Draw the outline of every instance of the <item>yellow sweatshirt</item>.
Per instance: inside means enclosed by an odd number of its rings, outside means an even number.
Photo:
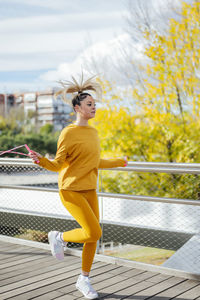
[[[116,167],[125,166],[125,159],[100,159],[100,144],[97,130],[90,126],[80,126],[72,124],[63,129],[59,137],[57,146],[57,150],[55,158],[53,161],[51,161],[44,157],[40,158],[39,165],[48,170],[52,171],[59,172],[58,183],[59,189],[78,191],[84,190],[97,189],[97,182],[98,168],[109,168]]]

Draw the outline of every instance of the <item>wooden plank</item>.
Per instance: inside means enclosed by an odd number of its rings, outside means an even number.
[[[73,274],[70,270],[69,274],[69,278],[62,280],[61,280],[58,282],[38,288],[31,291],[29,291],[23,294],[21,294],[15,297],[14,299],[19,300],[24,300],[31,299],[39,295],[49,294],[49,297],[53,290],[55,290],[61,292],[61,288],[66,286],[70,284],[68,283],[73,283],[73,290],[75,287],[75,283],[79,274],[80,274],[80,266],[79,268],[76,275],[70,277],[70,272],[72,276]],[[100,266],[101,268],[102,264],[102,263],[96,263],[94,267],[98,268]]]
[[[55,262],[52,262],[52,257],[43,257],[33,262],[32,261],[28,263],[24,264],[24,266],[25,267],[16,269],[16,268],[12,271],[8,271],[3,274],[0,274],[0,281],[6,279],[10,278],[23,274],[30,272],[30,264],[31,266],[32,271],[37,270],[42,266],[43,267],[45,267],[50,264],[53,266],[55,265]]]
[[[159,274],[157,275],[152,277],[145,280],[153,283],[158,283],[170,278],[174,276],[171,276],[163,274]]]
[[[114,270],[118,270],[119,268],[120,267],[116,265],[108,264],[104,263],[101,268],[95,269],[92,268],[90,275],[90,278],[94,278],[95,281],[95,278],[102,274],[109,273],[107,272],[111,273],[112,277],[113,275],[112,271]]]
[[[6,263],[8,262],[15,261],[16,259],[16,257],[20,256],[18,255],[22,256],[22,254],[25,258],[25,256],[29,256],[34,254],[36,254],[34,253],[39,254],[37,253],[42,254],[42,252],[38,250],[40,249],[35,248],[32,250],[28,249],[24,248],[26,249],[20,248],[22,249],[13,249],[12,251],[8,252],[7,253],[0,256],[0,261],[1,265]]]
[[[111,280],[112,282],[114,277],[115,278],[112,273],[108,272],[110,271],[105,272],[105,268],[108,266],[106,265],[102,268],[100,268],[101,273],[99,275],[95,276],[93,276],[95,272],[93,270],[92,272],[91,279],[92,277],[92,281],[96,286],[99,283],[105,285],[109,285],[109,281]],[[73,283],[73,285],[68,285],[63,288],[59,290],[63,293],[76,293],[77,291],[76,287],[75,289],[75,284],[77,280],[77,276],[71,283]],[[67,282],[70,283],[70,281]],[[78,295],[80,295],[79,292]]]
[[[121,291],[115,292],[112,289],[111,291],[106,293],[104,290],[105,289],[99,290],[98,291],[100,298],[112,300],[110,299],[121,299],[126,298],[134,294],[152,286],[153,286],[153,283],[148,282],[144,281],[145,282],[140,282],[129,286],[124,289],[119,290]],[[136,297],[135,299],[137,299]]]
[[[30,256],[30,259],[26,259],[28,260],[22,264],[14,265],[0,270],[0,276],[5,274],[9,274],[8,275],[13,272],[13,273],[17,270],[29,268],[30,263],[35,265],[39,263],[40,264],[44,261],[42,260],[51,259],[52,259],[52,256],[48,255],[50,256],[44,256],[40,257],[36,256]]]
[[[147,271],[131,268],[129,268],[129,270],[121,274],[121,276],[126,277],[132,277],[140,275],[146,272]]]
[[[62,295],[63,296],[59,291],[53,291],[50,293],[46,293],[41,295],[37,297],[34,297],[34,299],[39,300],[49,300],[56,299],[60,296]],[[14,297],[13,300],[15,299]]]
[[[62,287],[59,282],[59,286],[58,287],[58,283],[54,285],[49,286],[48,288],[48,292],[46,290],[46,293],[49,293],[51,294],[51,290],[57,289],[56,290],[60,289],[59,290],[59,292],[64,293],[62,294],[67,294],[73,291],[76,291],[75,284],[79,274],[78,275],[71,277],[66,280],[62,283]],[[107,265],[100,263],[97,269],[92,270],[93,277],[95,274],[95,278],[99,276],[96,276],[97,273],[101,273],[100,274],[106,271],[106,269]],[[44,292],[44,289],[40,289],[40,293]],[[111,275],[110,273],[110,277],[113,277],[112,273]],[[37,293],[38,295],[38,291],[37,289]],[[109,265],[108,267],[110,267]],[[108,274],[107,272],[106,274]]]
[[[17,282],[12,283],[5,285],[7,286],[0,287],[0,294],[3,293],[4,293],[13,289],[17,289],[18,287],[25,286],[31,283],[38,282],[36,281],[41,281],[50,277],[51,278],[58,275],[63,274],[63,273],[74,269],[74,265],[66,266],[64,266],[60,264],[60,267],[56,269],[53,268],[53,270],[47,273],[46,272],[38,275],[37,273],[35,276],[31,276],[30,278],[26,278]],[[75,263],[75,269],[79,269],[80,271],[80,263],[79,261],[76,265]]]
[[[114,293],[114,294],[129,287],[132,285],[137,284],[137,277],[135,278],[129,278],[124,280],[120,280],[123,279],[119,276],[118,276],[114,278],[109,282],[111,283],[109,287],[103,289],[103,292],[106,293]],[[94,285],[99,291],[99,285]],[[119,282],[116,282],[117,281]]]
[[[23,273],[19,275],[19,274],[7,279],[3,280],[1,280],[0,285],[0,286],[12,284],[19,281],[23,281],[23,280],[49,272],[53,270],[62,269],[60,265],[58,263],[56,264],[51,264],[51,260],[50,262],[49,260],[47,265],[42,264],[42,268],[38,266],[37,267],[35,270],[30,265],[29,270],[29,272],[23,272]],[[81,269],[80,268],[80,262],[79,260],[76,264],[74,260],[72,260],[66,264],[67,266],[72,265],[73,265],[74,269],[77,268]]]
[[[40,257],[42,257],[42,254],[38,254],[37,256],[30,255],[26,256],[23,258],[19,259],[19,256],[17,261],[17,259],[11,262],[8,262],[4,264],[0,265],[0,274],[2,274],[4,270],[5,269],[11,267],[16,266],[16,267],[27,262],[34,261],[32,260],[36,260]]]
[[[70,278],[64,281],[54,284],[49,285],[42,288],[38,288],[38,289],[31,292],[29,292],[16,298],[17,299],[31,299],[29,298],[40,294],[43,295],[44,292],[48,293],[46,294],[51,294],[52,292],[52,290],[58,290],[59,288],[59,292],[65,293],[67,292],[68,293],[71,291],[76,291],[75,284],[78,276],[80,272],[80,268],[79,271],[79,273],[74,277],[70,277]],[[92,276],[98,277],[97,274],[101,274],[106,272],[106,274],[108,274],[107,271],[108,271],[113,268],[120,268],[117,266],[109,265],[105,265],[105,263],[99,263],[98,265],[96,264],[93,266],[97,267],[93,269],[92,272]],[[111,278],[112,276],[113,278],[113,274],[109,274]]]
[[[9,249],[6,254],[5,252],[5,255],[11,254],[15,254],[15,252],[19,255],[25,253],[41,253],[45,255],[48,254],[52,253],[49,251],[51,250],[47,251],[49,250],[33,247],[23,246],[19,245],[19,248],[12,248],[9,252]],[[1,254],[3,256],[4,258],[4,254]]]
[[[6,242],[1,242],[0,240],[0,251],[4,249],[10,248],[14,248],[18,245],[12,243]]]
[[[134,277],[138,282],[150,279],[152,279],[155,275],[156,277],[157,273],[149,272],[151,271],[147,271],[136,275],[136,277]]]
[[[74,285],[78,276],[79,272],[74,276],[61,280],[57,282],[40,287],[37,288],[30,291],[26,291],[22,294],[18,295],[13,298],[16,300],[26,300],[31,299],[36,297],[40,297],[47,294],[47,296],[51,294],[52,292],[57,291],[61,294],[59,295],[63,295],[61,291],[62,288],[67,286],[71,284],[69,283],[73,283],[73,287]]]
[[[23,274],[29,274],[27,273],[32,272],[35,270],[39,270],[45,267],[51,265],[52,267],[58,265],[58,261],[50,256],[48,257],[41,257],[41,258],[36,260],[32,260],[26,263],[19,266],[17,267],[19,268],[11,268],[11,271],[9,268],[9,272],[5,272],[5,274],[1,274],[0,276],[0,280],[2,280],[17,276]],[[70,261],[65,259],[64,261],[66,265],[69,265],[79,261],[80,260],[76,257],[73,257]],[[6,269],[5,269],[6,271],[8,270]]]
[[[12,252],[16,250],[18,251],[25,250],[25,249],[30,250],[30,249],[32,250],[36,249],[34,250],[40,250],[44,251],[43,249],[39,249],[34,247],[29,247],[31,246],[28,247],[22,244],[16,244],[8,243],[10,244],[5,247],[0,249],[0,256],[4,254]]]
[[[114,269],[111,271],[110,272],[115,275],[115,274],[124,273],[130,271],[130,268],[124,266],[120,266],[118,269]]]
[[[2,300],[11,297],[15,296],[15,299],[29,299],[31,298],[26,298],[27,296],[25,293],[32,291],[33,291],[33,295],[35,295],[35,290],[39,288],[47,286],[54,283],[58,283],[58,282],[71,277],[74,276],[78,276],[80,273],[80,268],[74,270],[72,264],[72,266],[66,267],[61,270],[58,270],[46,273],[42,275],[32,277],[31,279],[28,279],[24,281],[20,281],[19,283],[16,283],[11,286],[8,287],[13,289],[8,291],[6,291],[0,295],[0,299]],[[99,268],[97,267],[103,263],[95,263],[93,267],[94,268]],[[48,291],[48,286],[47,289]]]
[[[183,293],[176,297],[176,299],[178,299],[183,300],[181,299],[188,300],[193,300],[197,298],[200,298],[199,295],[200,297],[200,285],[197,286],[191,289],[184,293]]]
[[[27,292],[26,294],[18,296],[19,297],[15,299],[17,300],[18,299],[22,300],[29,299],[34,296],[35,297],[37,296],[36,300],[37,299],[43,299],[42,296],[44,295],[48,297],[51,297],[52,292],[55,290],[59,292],[60,293],[67,295],[68,293],[76,291],[75,284],[78,277],[78,275],[74,276],[73,276],[65,280],[40,288],[31,292]],[[95,279],[96,277],[100,278],[99,277],[104,275],[104,273],[110,275],[110,277],[113,277],[113,275],[106,272],[106,271],[110,269],[112,267],[110,265],[106,265],[101,263],[96,269],[92,270],[92,274],[95,275]],[[102,274],[97,276],[96,273],[99,273]],[[98,279],[101,280],[101,279],[102,278]]]
[[[37,281],[33,283],[26,283],[26,285],[25,286],[21,286],[12,290],[6,292],[0,295],[0,299],[2,300],[6,299],[10,297],[10,298],[15,296],[15,299],[19,299],[19,300],[23,299],[22,296],[22,294],[26,293],[29,291],[33,291],[33,294],[35,294],[35,290],[41,287],[47,286],[51,284],[55,283],[75,275],[77,276],[80,272],[79,270],[74,270],[69,273],[68,272],[67,267],[66,270],[61,274],[48,277],[48,273],[46,279],[41,281],[42,280]],[[29,299],[31,298],[26,298]]]
[[[94,282],[93,286],[98,292],[102,291],[104,293],[114,293],[114,292],[124,288],[130,286],[131,283],[137,283],[137,281],[133,278],[124,279],[124,277],[122,277],[119,275],[112,277],[103,281],[98,282]],[[77,291],[72,294],[75,296],[80,297],[81,293],[78,291]]]
[[[155,300],[162,297],[167,300],[167,299],[171,299],[176,297],[181,294],[189,290],[198,285],[199,285],[199,282],[191,280],[186,280],[188,281],[185,281],[164,291],[155,295],[155,296],[150,299],[154,300],[153,299]]]
[[[73,300],[77,298],[72,295],[64,295],[55,299],[62,300]]]
[[[181,278],[172,277],[157,284],[155,284],[151,287],[148,288],[138,293],[134,294],[134,298],[135,296],[137,300],[137,297],[141,300],[149,298],[155,295],[180,283],[186,281],[185,279]],[[130,299],[130,297],[126,298],[124,299]]]
[[[125,297],[127,297],[126,298],[144,290],[147,288],[154,286],[155,283],[154,282],[153,278],[157,277],[163,274],[155,275],[155,273],[152,273],[153,277],[151,276],[151,272],[145,272],[135,276],[134,278],[137,282],[136,284],[132,284],[128,287],[117,292],[114,292],[113,290],[108,293],[110,294],[105,294],[105,291],[103,290],[99,290],[101,296],[107,299],[119,299]],[[144,281],[142,276],[139,275],[143,275],[142,274],[150,276],[150,278],[148,278]],[[164,276],[159,279],[160,280],[167,280],[165,279],[169,277],[168,276]],[[135,298],[133,299],[138,299],[134,297],[136,296],[132,296]],[[130,299],[132,298],[131,296]],[[157,280],[154,280],[157,281],[158,279]]]
[[[15,254],[15,252],[19,253],[19,252],[24,250],[25,252],[29,251],[29,248],[25,247],[22,245],[17,245],[17,247],[7,247],[3,249],[0,249],[0,260],[4,259],[7,256],[13,254]],[[38,250],[37,248],[34,249]]]

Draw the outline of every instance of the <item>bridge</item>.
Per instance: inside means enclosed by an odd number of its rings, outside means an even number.
[[[134,195],[105,193],[98,190],[100,207],[101,223],[104,235],[100,241],[92,276],[101,298],[112,299],[200,299],[200,289],[199,285],[200,271],[200,240],[199,236],[200,210],[200,201],[196,199],[181,199],[157,197],[145,195]],[[77,299],[81,297],[74,288],[74,283],[80,268],[80,250],[73,247],[68,249],[63,263],[56,263],[50,254],[48,245],[46,241],[47,232],[53,228],[61,231],[74,228],[77,224],[66,211],[60,203],[56,186],[57,176],[34,165],[27,159],[0,159],[0,245],[1,275],[0,299]],[[160,266],[111,256],[103,251],[109,243],[116,245],[121,244],[121,249],[130,244],[137,249],[163,249],[172,251],[172,255],[166,259]],[[111,171],[139,172],[181,174],[190,174],[197,177],[200,173],[200,164],[184,164],[152,163],[130,162],[126,168],[118,168]],[[28,241],[27,238],[33,238],[34,234],[40,242]],[[67,275],[67,270],[72,270],[76,262],[78,267]]]

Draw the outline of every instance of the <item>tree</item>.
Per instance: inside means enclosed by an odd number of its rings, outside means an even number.
[[[43,134],[49,134],[53,133],[54,129],[53,125],[48,123],[44,125],[40,128],[40,133]]]
[[[200,162],[200,154],[199,150],[200,136],[200,120],[196,121],[188,114],[184,117],[187,122],[187,126],[182,122],[182,118],[169,113],[162,113],[156,110],[146,113],[146,115],[136,114],[133,115],[127,108],[118,107],[112,104],[108,109],[108,107],[97,110],[96,119],[91,121],[92,125],[96,127],[100,135],[101,147],[101,156],[106,158],[115,157],[120,157],[127,155],[130,161],[172,162]],[[102,187],[104,191],[111,192],[166,197],[189,198],[195,199],[197,197],[200,185],[199,176],[195,175],[184,175],[166,174],[123,172],[112,172],[102,171],[103,175],[103,183]]]
[[[177,21],[171,18],[168,33],[164,36],[159,34],[155,31],[151,34],[151,38],[149,33],[146,29],[144,33],[147,40],[152,39],[152,34],[153,34],[154,45],[146,46],[145,53],[150,60],[150,62],[144,69],[149,78],[143,82],[142,86],[139,81],[137,86],[133,91],[133,96],[143,108],[145,110],[152,108],[164,112],[174,114],[180,114],[184,119],[184,112],[192,110],[193,117],[199,117],[200,99],[199,86],[200,80],[198,76],[198,73],[200,69],[200,51],[199,47],[200,43],[200,3],[195,1],[192,5],[182,2],[181,20]]]
[[[122,96],[112,91],[108,82],[104,82],[105,96],[109,98],[108,104],[98,111],[94,123],[100,134],[101,140],[102,156],[109,157],[114,154],[117,156],[128,155],[130,160],[138,161],[187,162],[200,162],[199,146],[200,140],[200,126],[199,109],[200,99],[198,74],[200,58],[200,3],[196,2],[190,5],[183,1],[180,21],[171,19],[168,32],[163,36],[155,32],[151,32],[151,38],[154,33],[154,44],[147,43],[145,52],[150,62],[143,70],[147,75],[145,80],[132,90],[132,104],[137,104],[127,108],[117,105],[122,102]],[[104,186],[105,191],[133,193],[158,196],[186,198],[197,198],[200,185],[199,176],[195,175],[155,174],[123,174],[109,174],[104,171]],[[147,42],[150,37],[147,29],[144,33]]]

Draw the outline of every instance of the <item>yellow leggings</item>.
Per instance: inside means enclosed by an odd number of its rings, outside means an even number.
[[[74,229],[63,233],[63,237],[64,241],[69,242],[80,243],[84,243],[82,255],[82,270],[86,272],[90,272],[94,257],[95,254],[97,241],[100,239],[102,233],[101,228],[99,222],[99,213],[98,200],[96,190],[80,191],[79,192],[64,190],[60,190],[60,197],[62,202],[65,207],[75,219],[79,224],[81,228]]]

